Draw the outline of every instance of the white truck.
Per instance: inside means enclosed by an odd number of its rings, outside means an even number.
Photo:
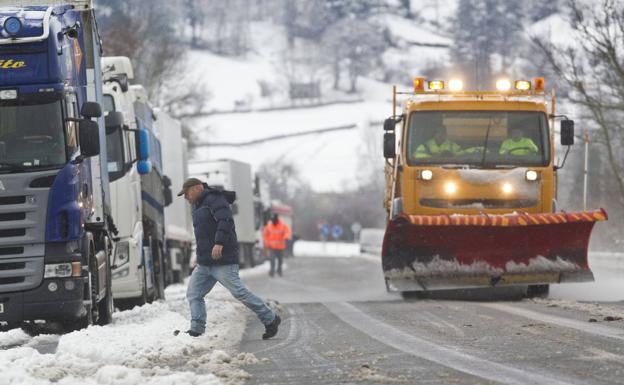
[[[104,57],[102,61],[104,76],[104,105],[107,137],[108,171],[110,181],[112,213],[118,230],[114,255],[113,288],[116,303],[122,307],[145,303],[164,297],[165,276],[166,270],[163,256],[164,234],[162,214],[167,203],[166,180],[160,167],[160,149],[153,130],[153,113],[147,102],[146,93],[142,87],[128,84],[134,77],[131,61],[125,57]]]
[[[238,240],[240,247],[239,264],[243,267],[253,267],[257,263],[254,251],[256,243],[256,225],[254,205],[254,190],[251,165],[240,161],[226,159],[192,163],[189,164],[189,172],[190,176],[196,177],[205,182],[212,187],[235,191],[238,197],[232,207]]]
[[[165,208],[165,220],[166,258],[167,274],[166,279],[167,283],[180,283],[189,274],[193,240],[193,231],[190,207],[183,198],[173,199],[173,203]],[[179,189],[188,175],[188,145],[186,140],[183,136],[181,123],[171,117],[163,111],[156,111],[156,129],[162,145],[163,171],[170,178],[173,189]]]

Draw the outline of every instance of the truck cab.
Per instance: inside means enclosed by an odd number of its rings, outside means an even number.
[[[527,285],[529,293],[545,294],[550,283],[591,281],[593,276],[586,259],[590,234],[595,222],[608,219],[604,210],[579,213],[557,212],[557,171],[564,165],[555,163],[555,92],[546,93],[544,78],[513,81],[500,79],[493,90],[464,90],[461,80],[429,81],[419,77],[414,80],[414,92],[393,92],[393,116],[384,122],[384,145],[386,188],[384,205],[389,216],[382,249],[382,263],[388,291],[419,291]],[[565,118],[561,123],[561,145],[569,148],[574,142],[574,122]],[[397,100],[403,98],[401,114],[396,114]]]
[[[108,170],[111,186],[111,197],[113,217],[118,225],[113,271],[113,291],[118,305],[123,307],[146,303],[164,297],[165,274],[163,258],[164,232],[163,221],[163,212],[166,201],[167,190],[171,194],[165,178],[162,174],[160,144],[154,131],[154,113],[147,100],[147,93],[143,87],[129,84],[135,77],[129,57],[103,57],[102,62],[104,73],[104,104],[106,115]]]
[[[110,282],[110,259],[112,241],[109,235],[110,216],[107,198],[107,177],[102,167],[107,155],[100,153],[100,145],[106,145],[101,116],[101,86],[99,82],[99,40],[90,1],[68,1],[56,6],[40,5],[16,7],[13,2],[1,1],[0,18],[4,22],[0,31],[0,322],[16,325],[35,320],[58,321],[71,329],[86,326],[94,322],[109,323],[113,312]]]

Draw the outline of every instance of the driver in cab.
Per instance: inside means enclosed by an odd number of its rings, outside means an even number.
[[[501,145],[499,152],[502,156],[507,154],[516,156],[520,156],[533,155],[538,153],[539,149],[532,139],[524,136],[522,130],[518,128],[513,128],[511,131],[511,137],[505,140]]]
[[[443,155],[447,154],[456,155],[460,154],[462,150],[459,145],[448,138],[446,128],[445,126],[441,126],[439,130],[435,134],[433,138],[429,139],[426,143],[419,145],[413,154],[414,158],[428,158],[432,156]]]

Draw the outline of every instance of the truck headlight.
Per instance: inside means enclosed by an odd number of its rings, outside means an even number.
[[[432,180],[433,174],[432,170],[425,169],[427,170],[421,170],[420,173],[420,179],[423,180]]]
[[[69,263],[53,264],[49,264],[45,265],[44,278],[66,278],[74,276],[80,276],[81,272],[81,266],[80,262],[71,262]]]
[[[453,194],[457,191],[457,187],[456,183],[452,182],[447,182],[445,186],[445,190],[447,194]]]
[[[532,170],[528,170],[527,172],[526,170],[525,176],[527,181],[535,181],[538,179],[539,175],[537,171]]]
[[[502,188],[504,193],[507,194],[509,194],[513,192],[513,186],[509,183],[505,183]]]
[[[129,242],[120,242],[116,244],[115,255],[115,265],[118,267],[123,265],[129,262]]]

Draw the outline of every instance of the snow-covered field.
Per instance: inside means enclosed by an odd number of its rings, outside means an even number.
[[[257,362],[253,355],[243,353],[235,354],[235,348],[240,341],[246,324],[247,310],[219,285],[206,298],[208,316],[206,334],[196,339],[184,334],[173,336],[174,329],[187,330],[189,325],[189,311],[185,296],[186,285],[180,284],[168,287],[166,291],[166,301],[150,304],[114,314],[114,323],[106,326],[93,326],[83,330],[63,335],[40,335],[32,338],[19,329],[0,333],[0,385],[15,385],[73,384],[124,385],[144,384],[155,385],[190,385],[237,384],[247,378],[247,374],[239,368],[240,364]],[[269,267],[265,264],[241,273],[242,277],[256,274],[265,274]]]

